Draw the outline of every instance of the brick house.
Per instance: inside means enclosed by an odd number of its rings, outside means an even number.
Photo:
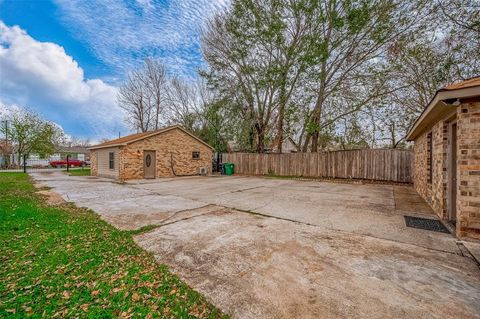
[[[181,176],[207,174],[211,172],[213,148],[178,125],[174,125],[153,132],[139,133],[130,135],[90,147],[91,175],[121,180]]]
[[[480,239],[480,76],[459,83],[453,84],[439,90],[414,124],[407,135],[407,140],[416,142],[414,149],[415,155],[414,187],[417,191],[430,205],[439,217],[455,225],[457,236]]]

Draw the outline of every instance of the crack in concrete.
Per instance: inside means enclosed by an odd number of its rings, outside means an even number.
[[[264,186],[256,186],[254,187],[253,187],[242,189],[237,190],[225,193],[226,194],[231,194],[235,193],[248,191],[251,190],[260,188],[264,188]]]
[[[209,206],[216,206],[218,205],[210,204],[206,204],[206,205],[195,208],[190,209],[186,209],[173,212],[173,214],[166,218],[162,220],[161,221],[162,225],[164,225],[164,222],[171,219],[175,216],[179,214],[180,213],[192,211],[191,212],[205,208]],[[206,213],[201,213],[203,214],[199,214],[198,216],[205,214]],[[167,223],[170,224],[172,223]],[[197,216],[196,214],[195,216]]]
[[[160,224],[156,225],[152,225],[146,226],[144,227],[149,227],[147,230],[138,232],[134,236],[142,235],[150,232],[154,230],[159,228],[177,223],[183,221],[193,219],[193,218],[205,215],[212,213],[212,211],[206,211],[208,212],[201,213],[196,215],[190,216],[173,221],[172,222],[164,223],[165,220],[171,219],[172,216],[173,218],[173,215],[161,221]],[[210,206],[216,206],[218,205],[216,205],[209,204],[204,206],[197,208],[198,209],[204,208]],[[192,209],[188,210],[184,210],[176,212],[175,213],[174,215],[177,213],[188,211],[192,211],[197,210],[195,209]],[[225,207],[218,206],[220,208],[224,208]],[[141,230],[142,229],[138,229],[137,231]]]

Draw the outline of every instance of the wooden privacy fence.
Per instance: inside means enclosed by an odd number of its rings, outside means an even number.
[[[364,179],[386,181],[412,183],[413,179],[414,155],[412,151],[408,150],[384,149],[364,149],[360,150],[337,151],[313,153],[258,154],[254,153],[226,153],[221,155],[224,163],[229,162],[235,164],[235,173],[253,175],[269,175],[315,177],[342,178]]]

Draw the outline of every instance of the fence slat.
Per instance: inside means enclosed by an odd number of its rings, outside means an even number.
[[[228,153],[222,154],[223,162],[230,162],[235,164],[235,172],[240,174],[259,175],[272,175],[295,176],[364,179],[413,183],[413,164],[414,158],[413,151],[407,150],[385,149],[365,149],[363,150],[356,150],[310,153],[261,154],[251,153]]]

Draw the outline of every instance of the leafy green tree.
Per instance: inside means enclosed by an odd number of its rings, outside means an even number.
[[[236,0],[232,5],[231,11],[219,15],[210,22],[203,34],[202,41],[204,56],[209,64],[209,69],[206,73],[210,83],[219,91],[222,97],[229,97],[233,102],[225,105],[238,111],[237,115],[242,122],[237,138],[242,143],[252,145],[257,152],[263,152],[269,141],[275,140],[280,152],[284,134],[284,121],[289,102],[295,94],[301,76],[306,70],[305,47],[308,43],[307,38],[304,36],[313,20],[309,12],[310,1],[264,0],[259,1],[247,0]]]
[[[429,12],[429,1],[396,1],[386,0],[364,1],[330,1],[319,1],[314,13],[318,22],[310,34],[312,43],[310,58],[313,66],[310,71],[311,77],[311,90],[314,91],[315,100],[306,125],[308,129],[303,145],[305,151],[310,143],[312,151],[318,151],[318,140],[321,130],[330,125],[334,125],[336,121],[359,110],[369,104],[374,99],[389,93],[381,79],[387,68],[385,59],[389,45],[400,39],[418,31],[420,26],[425,22]]]
[[[388,71],[386,54],[391,44],[416,32],[429,13],[429,0],[396,1],[386,0],[365,1],[359,0],[348,1],[328,0],[321,1],[285,0],[237,0],[232,3],[231,10],[221,14],[210,21],[202,37],[202,50],[209,67],[206,74],[210,84],[218,91],[221,97],[233,101],[225,105],[237,110],[238,119],[242,122],[237,138],[251,141],[256,152],[263,152],[269,141],[273,141],[279,151],[285,134],[295,135],[303,150],[317,151],[322,131],[336,124],[340,119],[356,112],[370,103],[376,98],[391,93],[380,78]],[[299,120],[296,124],[288,121],[295,117]]]
[[[17,164],[20,164],[20,159],[22,155],[28,155],[35,153],[44,158],[49,156],[55,153],[56,147],[62,143],[64,139],[64,134],[62,129],[57,125],[55,123],[43,120],[41,117],[32,111],[19,109],[20,110],[15,110],[6,118],[9,121],[8,136],[13,145],[15,153],[19,155]],[[6,128],[2,128],[4,134]]]
[[[201,128],[196,134],[210,145],[218,152],[227,152],[227,139],[228,133],[225,131],[228,125],[224,120],[225,118],[222,114],[223,109],[222,106],[222,101],[217,101],[211,104],[206,105],[202,115],[204,119],[204,124]]]

